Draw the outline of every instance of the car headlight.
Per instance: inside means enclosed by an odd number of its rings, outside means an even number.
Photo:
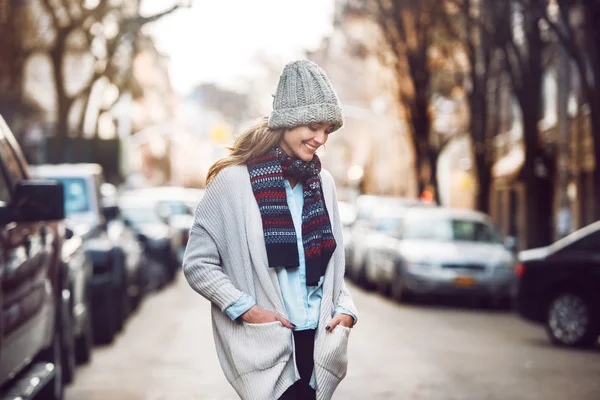
[[[504,261],[497,264],[496,265],[494,269],[499,272],[504,273],[506,273],[514,271],[516,264],[514,261]]]

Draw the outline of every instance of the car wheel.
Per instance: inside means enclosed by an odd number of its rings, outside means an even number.
[[[64,396],[64,380],[62,374],[63,369],[62,356],[62,346],[61,329],[58,324],[54,337],[53,342],[51,347],[40,354],[40,361],[48,362],[53,364],[55,369],[55,374],[50,384],[41,391],[40,396],[41,399],[56,400],[63,400]]]
[[[397,301],[403,303],[409,302],[412,298],[412,293],[407,289],[405,287],[402,281],[401,272],[400,268],[396,267],[394,270],[394,274],[391,285],[390,292],[392,298]]]
[[[590,302],[584,297],[578,294],[571,292],[563,292],[556,296],[550,301],[547,313],[546,328],[548,335],[553,343],[571,347],[590,346],[594,344],[597,338],[598,332],[597,328],[598,322],[593,314]]]
[[[111,294],[105,297],[103,304],[97,305],[94,306],[94,313],[93,332],[94,342],[100,344],[111,344],[117,331],[117,314],[115,311],[116,303],[114,298]]]
[[[352,254],[352,250],[349,248],[345,250],[345,276],[350,279],[352,280],[352,275],[353,269],[351,268]]]
[[[374,287],[367,277],[366,267],[366,261],[364,261],[360,266],[358,269],[357,274],[357,283],[362,287],[367,290],[372,290]]]
[[[379,293],[384,296],[388,296],[389,294],[390,287],[389,282],[388,283],[379,271],[379,273],[375,272],[376,279],[375,286],[378,293]]]
[[[384,296],[388,296],[390,289],[388,283],[383,280],[380,278],[379,277],[377,284],[377,290],[380,294]]]
[[[67,384],[71,383],[74,379],[76,369],[75,350],[75,337],[73,329],[73,324],[70,291],[64,289],[62,297],[61,326],[60,324],[62,344],[61,342],[62,376],[63,382]]]
[[[92,356],[93,338],[93,331],[91,319],[89,314],[91,310],[89,303],[87,305],[88,315],[85,321],[82,334],[77,338],[75,344],[75,348],[76,362],[81,365],[86,364],[90,361]]]
[[[117,331],[121,331],[125,324],[130,313],[131,304],[129,296],[127,292],[126,283],[116,289],[115,295],[118,300],[118,304],[115,313],[116,325]]]

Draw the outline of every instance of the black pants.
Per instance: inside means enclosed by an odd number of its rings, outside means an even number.
[[[300,380],[296,381],[293,385],[288,388],[280,398],[280,400],[316,400],[316,395],[315,390],[310,387],[310,381],[314,366],[314,356],[313,358],[314,348],[315,330],[306,330],[302,331],[294,331],[296,366],[300,375]]]

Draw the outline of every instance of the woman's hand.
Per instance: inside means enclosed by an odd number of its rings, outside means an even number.
[[[352,328],[354,321],[354,319],[349,315],[341,313],[340,313],[336,315],[335,315],[328,324],[325,329],[331,332],[337,325],[341,325],[348,328]]]
[[[275,313],[264,309],[260,307],[255,305],[243,314],[242,313],[241,317],[245,322],[253,324],[261,324],[278,321],[282,323],[286,327],[290,329],[296,328],[291,322]]]

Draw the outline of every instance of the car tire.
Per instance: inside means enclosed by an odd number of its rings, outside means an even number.
[[[372,290],[374,287],[368,279],[366,271],[366,262],[363,262],[360,266],[357,272],[357,283],[362,287],[367,290]]]
[[[76,369],[75,346],[75,337],[73,327],[72,307],[69,291],[69,294],[66,298],[62,297],[61,325],[60,323],[61,337],[61,353],[62,365],[62,377],[64,384],[69,384],[74,380]]]
[[[41,391],[40,396],[41,399],[54,400],[64,400],[64,390],[65,386],[64,379],[62,375],[63,368],[62,363],[62,353],[63,355],[62,345],[61,330],[60,325],[57,325],[54,336],[53,341],[51,346],[40,354],[39,360],[43,362],[48,362],[53,363],[56,371],[54,376],[50,383]]]
[[[117,288],[116,287],[115,294],[116,298],[119,299],[115,312],[116,316],[115,315],[116,323],[116,328],[118,332],[122,330],[127,320],[131,310],[130,311],[131,305],[130,300],[125,283]]]
[[[390,291],[390,287],[389,284],[381,279],[379,279],[377,283],[377,290],[380,294],[384,296],[388,296]]]
[[[398,266],[394,270],[394,275],[390,287],[390,296],[396,301],[401,303],[405,303],[410,302],[413,298],[412,293],[405,287],[403,281],[402,283],[401,270]]]
[[[588,298],[572,291],[564,291],[552,297],[548,305],[546,316],[546,331],[551,341],[555,344],[570,347],[586,347],[594,345],[597,339],[599,331],[598,329],[599,323],[597,316],[594,314],[591,303]]]
[[[353,256],[352,255],[352,250],[353,249],[349,248],[345,250],[345,255],[344,253],[345,259],[345,276],[351,280],[352,282],[353,280],[353,275],[352,260]]]
[[[114,337],[117,332],[117,314],[115,311],[116,306],[114,297],[111,295],[105,296],[105,301],[100,306],[95,306],[94,315],[93,331],[94,343],[104,345],[110,344],[114,339]]]
[[[90,315],[89,317],[89,313],[85,321],[83,330],[80,336],[76,338],[75,347],[75,352],[76,360],[77,364],[82,365],[89,363],[91,359],[92,355],[92,350],[94,341],[93,336],[93,330]],[[90,312],[89,303],[88,304],[88,313]]]

